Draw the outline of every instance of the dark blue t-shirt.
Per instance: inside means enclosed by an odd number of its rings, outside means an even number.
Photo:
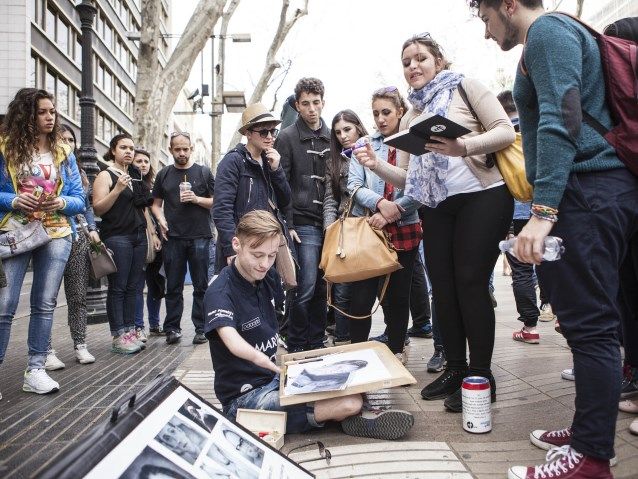
[[[275,373],[233,355],[221,340],[216,330],[221,327],[228,326],[235,328],[245,341],[275,361],[278,343],[278,323],[273,303],[274,293],[277,279],[272,267],[265,279],[253,285],[241,276],[234,264],[224,268],[208,288],[204,298],[205,323],[204,328],[209,344],[215,374],[214,387],[217,397],[223,405],[253,389],[264,385],[271,381]]]

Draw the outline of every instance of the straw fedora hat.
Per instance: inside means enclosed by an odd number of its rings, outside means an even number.
[[[247,129],[255,125],[262,123],[275,123],[280,125],[281,121],[273,116],[271,112],[261,103],[255,103],[247,107],[242,114],[242,125],[238,130],[243,136]]]

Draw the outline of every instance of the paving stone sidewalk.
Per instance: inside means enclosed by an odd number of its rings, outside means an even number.
[[[332,453],[331,465],[327,465],[312,448],[292,456],[320,478],[360,477],[377,478],[504,478],[509,465],[541,463],[545,453],[529,444],[528,435],[531,429],[565,427],[572,421],[574,394],[573,383],[560,379],[560,371],[570,366],[570,355],[563,338],[553,331],[553,323],[540,323],[541,345],[513,343],[510,333],[518,326],[509,278],[496,271],[497,321],[494,363],[498,400],[493,406],[494,429],[490,434],[474,435],[462,431],[460,415],[445,412],[441,401],[426,402],[420,398],[420,389],[437,376],[424,371],[432,350],[432,340],[414,338],[408,352],[408,367],[418,381],[416,386],[379,391],[369,396],[374,404],[409,410],[416,416],[416,424],[410,434],[401,441],[387,442],[355,438],[343,434],[337,425],[328,425],[325,430],[305,435],[287,435],[283,453],[296,446],[321,440]],[[0,478],[35,478],[53,457],[69,445],[78,443],[93,425],[106,419],[112,406],[144,387],[159,373],[172,374],[214,404],[218,404],[213,391],[213,372],[207,345],[191,346],[193,330],[189,320],[183,321],[184,341],[177,347],[167,346],[162,338],[150,338],[146,352],[127,357],[110,354],[110,339],[107,324],[89,326],[88,335],[89,350],[98,358],[95,364],[82,366],[75,362],[61,293],[54,324],[54,345],[67,368],[50,374],[61,384],[61,392],[47,397],[21,393],[22,377],[26,361],[25,345],[28,322],[24,315],[29,294],[24,294],[12,332],[8,355],[0,370],[0,390],[4,397],[0,403]],[[638,478],[638,437],[629,434],[628,427],[634,416],[619,413],[616,450],[620,463],[613,470],[616,478]],[[382,317],[377,314],[374,319],[373,334],[382,330]],[[184,293],[190,306],[191,288]]]
[[[540,464],[544,462],[546,452],[534,447],[529,440],[529,432],[535,429],[556,429],[569,426],[574,412],[574,383],[560,378],[560,371],[571,366],[571,355],[564,338],[554,331],[552,322],[539,323],[541,342],[537,345],[514,342],[511,337],[513,331],[523,325],[518,321],[509,277],[502,276],[499,263],[495,276],[496,296],[499,302],[496,310],[496,340],[493,364],[493,370],[497,383],[497,401],[493,406],[493,429],[491,433],[475,435],[462,430],[461,415],[444,411],[443,401],[423,401],[419,390],[437,376],[426,372],[426,364],[433,351],[432,340],[413,338],[408,349],[408,368],[418,381],[417,385],[380,391],[369,395],[372,404],[407,410],[415,415],[416,423],[410,434],[401,441],[389,442],[350,437],[342,433],[338,425],[328,425],[325,430],[305,435],[287,435],[284,453],[297,446],[321,440],[332,453],[331,465],[318,458],[317,448],[309,446],[308,451],[291,455],[320,478],[450,478],[463,479],[471,477],[482,479],[505,478],[509,466]],[[211,386],[214,377],[208,352],[198,348],[174,373],[178,379],[214,404],[219,405]],[[617,424],[616,451],[620,463],[612,470],[615,478],[638,479],[638,437],[629,434],[628,427],[635,416],[620,412]],[[376,314],[373,321],[373,336],[383,330],[382,315]]]

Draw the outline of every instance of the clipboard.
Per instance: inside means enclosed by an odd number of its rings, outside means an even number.
[[[280,404],[283,406],[310,402],[368,392],[400,386],[416,384],[416,380],[385,344],[375,341],[366,342],[282,355],[281,360],[281,377],[279,393]],[[316,392],[304,394],[286,395],[285,390],[287,379],[288,365],[292,363],[302,363],[312,359],[326,356],[337,353],[362,351],[363,350],[371,350],[375,352],[390,374],[391,378],[382,380],[368,382],[347,387],[343,390]]]

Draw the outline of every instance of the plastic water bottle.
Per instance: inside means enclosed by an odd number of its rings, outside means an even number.
[[[542,261],[554,261],[560,259],[565,249],[562,244],[563,242],[561,238],[553,236],[547,236],[544,240]],[[517,238],[515,237],[508,240],[501,241],[499,244],[500,251],[509,253],[513,255],[514,246]]]

